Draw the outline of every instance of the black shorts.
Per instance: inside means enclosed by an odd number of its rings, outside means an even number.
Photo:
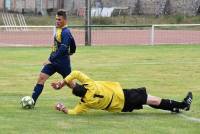
[[[124,106],[122,110],[122,112],[131,112],[135,109],[142,109],[144,104],[146,104],[147,100],[147,96],[146,89],[145,87],[140,87],[142,88],[132,89],[123,89],[125,99]]]

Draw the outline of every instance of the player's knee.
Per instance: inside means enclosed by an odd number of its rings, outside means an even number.
[[[160,105],[161,99],[159,97],[151,96],[149,95],[147,99],[147,104],[149,105],[153,105],[157,106]]]
[[[45,74],[41,73],[40,74],[38,80],[39,85],[40,84],[44,84],[46,80],[47,80],[49,76]]]
[[[151,100],[151,104],[154,105],[158,106],[159,104],[160,106],[160,100],[156,99],[155,100]]]

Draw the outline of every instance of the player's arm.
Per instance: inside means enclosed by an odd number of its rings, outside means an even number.
[[[90,109],[83,103],[81,101],[80,103],[76,105],[74,109],[72,109],[66,110],[69,112],[66,114],[72,114],[73,115],[85,113]]]
[[[53,62],[60,57],[66,54],[68,50],[68,48],[65,44],[61,44],[61,45],[55,53],[50,56],[49,61],[52,62]]]
[[[76,52],[76,44],[74,39],[71,35],[71,40],[69,54],[71,55]]]
[[[70,88],[74,89],[73,88],[77,85],[76,84],[75,80],[77,80],[81,82],[83,84],[87,84],[89,82],[94,81],[88,77],[88,76],[83,73],[79,71],[72,71],[64,80],[57,82],[52,82],[51,85],[53,88],[58,90],[59,89],[60,89],[66,85]]]
[[[57,51],[54,51],[56,52],[52,55],[51,56],[49,59],[50,62],[52,62],[59,58],[60,57],[64,55],[70,55],[75,52],[76,48],[75,49],[74,51],[70,52],[71,48],[69,51],[69,46],[72,45],[71,39],[72,41],[70,34],[66,32],[62,32],[61,46],[59,47]]]
[[[67,84],[65,80],[61,80],[63,81],[53,82],[52,81],[51,85],[54,89],[58,90],[65,86],[66,85],[70,88],[72,88],[73,89],[76,85],[77,84],[73,81],[71,81],[68,83]]]
[[[56,110],[64,112],[65,114],[78,115],[76,114],[86,113],[89,109],[84,103],[80,102],[74,107],[76,108],[72,109],[68,109],[63,105],[65,104],[59,103],[56,105]]]
[[[67,83],[70,83],[74,80],[78,80],[79,81],[83,84],[87,84],[89,82],[94,81],[85,74],[79,71],[73,71],[63,80]]]

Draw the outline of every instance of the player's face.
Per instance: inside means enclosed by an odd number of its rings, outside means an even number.
[[[66,20],[62,17],[64,16],[56,16],[56,26],[57,28],[61,28],[65,26],[66,24]]]

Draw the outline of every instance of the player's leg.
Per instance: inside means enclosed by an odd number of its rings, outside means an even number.
[[[43,89],[45,81],[49,78],[49,75],[46,74],[41,72],[39,75],[37,83],[34,88],[32,95],[33,100],[36,102]]]
[[[36,104],[36,102],[39,96],[42,92],[44,87],[44,85],[46,81],[51,75],[55,73],[55,68],[52,64],[48,64],[44,66],[40,74],[39,75],[37,83],[34,88],[33,90],[32,97]]]
[[[191,108],[190,107],[192,100],[192,94],[193,93],[189,92],[182,102],[177,101],[173,100],[166,99],[162,99],[158,97],[154,96],[148,95],[147,100],[147,105],[148,105],[154,108],[159,109],[168,110],[174,112],[179,112],[179,109],[183,109],[187,111]]]

